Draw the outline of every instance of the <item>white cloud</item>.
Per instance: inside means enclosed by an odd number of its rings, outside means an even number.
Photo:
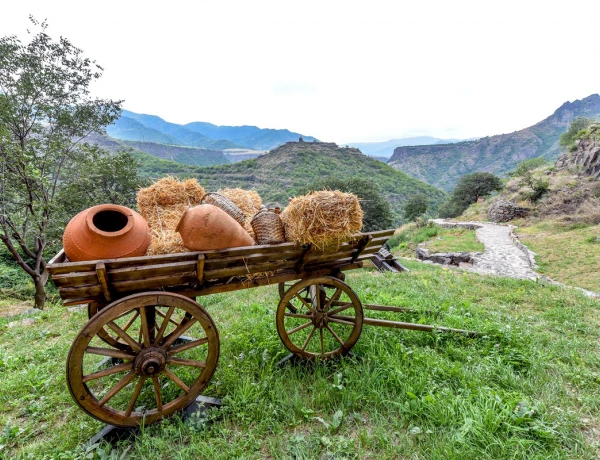
[[[107,69],[94,89],[97,94],[124,100],[126,109],[155,114],[173,122],[208,121],[218,124],[253,124],[261,127],[286,128],[323,139],[340,142],[382,140],[414,135],[464,138],[510,132],[531,125],[552,113],[560,104],[600,91],[597,30],[600,2],[507,1],[499,2],[463,1],[300,1],[186,1],[156,2],[106,0],[102,3],[74,1],[20,1],[3,5],[0,23],[2,34],[23,34],[28,25],[27,14],[48,19],[52,36],[64,35]]]

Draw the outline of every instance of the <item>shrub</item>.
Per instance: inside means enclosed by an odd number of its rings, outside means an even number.
[[[539,157],[526,160],[519,163],[516,168],[510,175],[513,177],[522,177],[535,169],[536,169],[549,163],[546,159]]]
[[[404,218],[408,221],[413,221],[424,214],[427,210],[428,206],[427,199],[424,194],[417,194],[407,200],[404,206],[403,210],[404,214]]]

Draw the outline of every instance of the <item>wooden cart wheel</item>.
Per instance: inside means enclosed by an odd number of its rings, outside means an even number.
[[[207,386],[216,368],[219,355],[219,340],[217,330],[210,316],[199,304],[188,298],[174,293],[158,292],[149,292],[130,296],[117,301],[102,309],[93,316],[77,335],[71,347],[67,360],[67,384],[74,399],[83,410],[100,421],[117,426],[127,427],[153,423],[187,407]],[[120,338],[113,347],[99,333],[109,330]],[[119,364],[105,366],[106,357],[120,360]],[[119,346],[121,340],[129,346],[125,351]]]
[[[363,319],[363,310],[360,300],[354,291],[342,281],[333,277],[323,276],[299,281],[288,290],[280,301],[277,311],[276,320],[278,333],[286,348],[298,356],[307,359],[325,359],[349,352],[359,338],[362,331]],[[289,305],[292,305],[296,312],[290,311]],[[307,289],[309,294],[308,299],[304,295]]]
[[[111,346],[120,349],[120,350],[131,351],[130,345],[124,341],[119,335],[107,328],[103,328],[96,333],[100,339]],[[107,306],[104,304],[99,304],[95,302],[91,302],[88,306],[88,319],[91,319],[96,313]],[[139,309],[137,309],[136,317],[140,315]],[[186,312],[185,315],[189,318],[191,317],[189,313]],[[161,312],[159,309],[158,313],[160,316]]]

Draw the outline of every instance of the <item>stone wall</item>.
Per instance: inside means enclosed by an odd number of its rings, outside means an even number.
[[[508,222],[514,219],[528,216],[530,212],[530,208],[519,207],[513,202],[502,200],[498,200],[489,207],[487,215],[489,221],[494,222]]]

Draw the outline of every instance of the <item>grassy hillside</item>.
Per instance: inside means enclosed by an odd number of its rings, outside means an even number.
[[[600,355],[598,327],[600,303],[573,291],[522,280],[503,279],[453,271],[406,261],[411,273],[395,274],[364,270],[349,273],[347,280],[365,303],[405,306],[416,310],[410,313],[369,312],[369,316],[479,330],[479,337],[364,327],[352,357],[311,365],[291,361],[280,367],[276,363],[288,353],[276,335],[274,311],[278,298],[275,286],[201,298],[203,304],[214,319],[221,338],[220,363],[204,395],[223,399],[223,409],[208,412],[208,418],[182,422],[176,417],[143,429],[132,439],[117,444],[111,454],[109,445],[82,446],[104,426],[77,409],[65,384],[64,365],[70,345],[87,318],[86,311],[73,311],[54,303],[29,326],[22,325],[22,319],[1,317],[10,299],[0,301],[0,457],[5,458],[239,458],[504,459],[588,459],[597,458],[600,397]]]
[[[578,116],[595,118],[600,116],[600,96],[596,94],[583,99],[565,103],[549,117],[533,126],[513,133],[482,138],[477,140],[451,144],[397,147],[388,164],[424,181],[447,191],[453,188],[460,176],[477,171],[483,171],[501,175],[513,170],[518,163],[529,158],[542,157],[553,160],[559,156],[559,146],[558,142],[560,135],[566,131],[571,121]]]
[[[265,202],[286,206],[289,197],[294,195],[316,180],[331,176],[339,178],[361,177],[371,180],[377,184],[390,203],[396,219],[400,220],[403,205],[406,199],[414,194],[423,193],[428,197],[432,211],[447,197],[443,192],[413,178],[381,162],[362,154],[359,150],[351,148],[339,148],[334,144],[310,142],[285,144],[258,158],[233,164],[199,169],[195,176],[208,190],[216,190],[223,187],[238,187],[258,190]]]

